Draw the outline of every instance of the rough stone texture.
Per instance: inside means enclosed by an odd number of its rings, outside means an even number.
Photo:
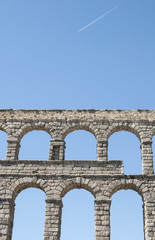
[[[77,188],[83,188],[91,192],[95,199],[95,240],[110,240],[110,210],[111,196],[120,189],[131,189],[136,191],[142,197],[144,205],[144,224],[145,240],[155,240],[155,179],[153,167],[152,138],[155,133],[155,110],[135,110],[131,111],[111,110],[11,110],[0,110],[0,130],[5,131],[8,136],[8,142],[6,160],[0,160],[0,240],[11,240],[14,211],[14,201],[19,192],[30,187],[34,187],[42,189],[47,196],[46,201],[44,240],[59,240],[61,227],[62,198],[69,190]],[[123,161],[108,161],[107,155],[108,149],[108,139],[114,132],[125,130],[134,133],[139,139],[141,148],[142,166],[142,175],[124,175],[123,170]],[[82,129],[89,131],[96,137],[97,143],[97,161],[69,161],[65,160],[65,138],[71,131]],[[49,144],[49,161],[34,161],[18,160],[21,139],[24,135],[33,130],[43,130],[50,134],[51,140]]]

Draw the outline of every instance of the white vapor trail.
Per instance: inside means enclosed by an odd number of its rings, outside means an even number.
[[[84,27],[79,30],[79,32],[83,31],[84,30],[93,24],[98,21],[102,18],[114,11],[118,8],[121,7],[119,6],[123,4],[120,4],[116,6],[102,15],[94,20]]]

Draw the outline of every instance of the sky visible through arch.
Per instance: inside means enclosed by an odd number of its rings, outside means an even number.
[[[1,85],[0,102],[0,108],[27,109],[98,109],[154,109],[155,68],[155,13],[155,0],[135,0],[126,1],[114,0],[77,0],[58,1],[50,0],[43,1],[41,0],[13,0],[0,1],[0,81]],[[127,170],[135,172],[135,161],[141,161],[136,149],[139,151],[139,144],[138,140],[133,134],[126,135],[126,140],[122,140],[124,132],[120,135],[117,133],[109,138],[109,158],[116,158],[116,155],[121,158],[129,157],[124,164],[127,166],[126,162],[133,161],[131,165],[134,169]],[[5,149],[5,144],[3,145],[4,134],[0,136],[0,158],[4,156],[3,149]],[[45,151],[45,159],[47,155],[45,148],[40,148],[44,144],[37,142],[37,137],[34,137],[39,150]],[[129,146],[135,147],[131,157],[130,152],[126,153]],[[112,197],[114,203],[119,194],[125,194],[121,191]],[[120,150],[118,143],[127,144]],[[83,140],[74,140],[76,145],[80,144]],[[136,167],[137,171],[141,172],[141,165]],[[142,236],[139,235],[135,240],[142,240]],[[124,239],[122,236],[117,236],[119,240]],[[87,25],[90,25],[82,31],[79,31]],[[120,200],[120,206],[126,200]],[[90,154],[94,159],[94,151]],[[120,140],[115,140],[115,136],[119,138]],[[124,152],[125,156],[118,154]],[[32,149],[28,154],[33,154]],[[112,236],[112,240],[117,240],[117,239]],[[143,202],[139,202],[140,208]],[[138,226],[139,219],[136,217]],[[38,236],[37,240],[43,239]],[[71,154],[75,154],[75,149]],[[24,190],[19,197],[24,194]],[[22,240],[25,240],[23,235]]]

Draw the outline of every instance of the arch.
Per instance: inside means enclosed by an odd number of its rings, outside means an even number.
[[[66,192],[70,192],[69,191],[77,188],[80,189],[84,189],[90,192],[94,197],[95,199],[98,195],[102,195],[102,193],[100,187],[96,184],[97,183],[92,181],[89,179],[81,178],[77,178],[73,180],[69,180],[69,179],[63,182],[56,187],[58,197],[59,195],[61,199],[62,198],[68,193]]]
[[[0,160],[2,160],[6,159],[7,150],[8,140],[8,135],[4,129],[2,128],[0,128]]]
[[[94,197],[88,190],[84,189],[74,189],[70,191],[63,197],[62,222],[61,227],[61,240],[68,239],[89,239],[93,240],[95,236],[95,226],[94,228],[95,222],[95,216],[94,201]],[[69,230],[72,229],[71,231]]]
[[[66,160],[96,160],[97,158],[97,148],[96,150],[97,145],[97,141],[94,135],[90,132],[86,130],[81,129],[79,130],[75,130],[71,132],[66,136],[65,141],[66,144],[65,157]]]
[[[104,197],[105,195],[107,199],[110,199],[113,194],[120,190],[126,190],[130,189],[135,191],[142,197],[143,203],[146,200],[151,198],[151,195],[147,186],[144,185],[142,181],[138,180],[133,178],[134,179],[127,179],[115,180],[110,183],[107,187],[104,193]]]
[[[17,180],[13,183],[12,184],[9,189],[8,191],[8,195],[10,195],[9,197],[13,199],[14,201],[15,199],[20,192],[28,188],[31,188],[32,187],[41,189],[44,193],[45,191],[46,196],[48,195],[49,189],[48,185],[46,181],[40,180],[36,177],[31,177],[33,178],[27,177],[23,177],[25,178],[21,178]]]
[[[99,133],[100,135],[100,131],[95,127],[91,124],[81,123],[76,124],[74,123],[70,123],[72,124],[68,125],[65,127],[63,129],[60,133],[60,134],[62,137],[62,139],[66,139],[64,138],[70,133],[76,130],[85,130],[93,134],[97,140]]]
[[[129,124],[125,124],[125,123],[121,125],[118,123],[116,126],[116,122],[114,125],[110,126],[109,130],[107,132],[107,138],[108,140],[110,136],[114,133],[120,131],[124,131],[122,130],[130,132],[136,135],[140,142],[141,142],[141,135],[137,126],[133,126]]]
[[[143,173],[142,172],[142,165],[143,167],[142,158],[142,153],[140,148],[141,146],[140,142],[136,135],[128,131],[120,130],[118,131],[113,133],[110,137],[108,141],[108,152],[107,156],[108,160],[121,160],[123,161],[124,169],[124,174],[130,175],[129,174],[135,175]]]
[[[51,139],[51,137],[46,131],[42,130],[33,130],[25,134],[21,140],[19,147],[21,147],[19,151],[19,159],[22,160],[22,159],[25,160],[25,159],[30,160],[48,160],[49,158],[49,146]]]
[[[50,124],[43,123],[39,123],[31,122],[33,123],[28,123],[23,125],[16,133],[16,135],[18,139],[19,143],[20,142],[23,136],[30,132],[34,130],[41,130],[47,132],[51,137],[52,139],[51,129],[49,125]]]
[[[45,202],[46,196],[45,192],[41,189],[35,186],[34,186],[22,190],[14,200],[15,206],[14,211],[12,213],[13,228],[12,237],[14,239],[22,239],[22,238],[26,239],[33,238],[40,239],[41,235],[43,239],[44,228],[45,216]]]
[[[124,190],[120,189],[120,190],[113,194],[112,199],[111,197],[110,218],[110,226],[111,230],[110,233],[111,239],[144,239],[144,220],[143,203],[142,198],[136,191],[132,189]]]

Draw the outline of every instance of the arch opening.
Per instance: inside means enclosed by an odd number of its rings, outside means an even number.
[[[68,160],[96,160],[97,158],[96,148],[97,142],[95,136],[91,133],[86,130],[76,130],[67,135],[65,139],[66,143],[65,159]]]
[[[7,148],[7,143],[8,135],[2,130],[0,130],[0,160],[4,160],[6,158]]]
[[[63,138],[66,138],[67,135],[75,131],[79,130],[83,130],[93,134],[96,139],[96,135],[93,129],[94,128],[87,125],[81,125],[83,124],[79,125],[75,125],[68,127],[68,129],[61,132]]]
[[[140,140],[138,141],[141,141],[140,135],[138,131],[135,129],[129,126],[121,125],[123,126],[118,126],[113,128],[112,131],[109,132],[108,137],[108,138],[113,134],[117,132],[124,131],[131,133],[132,133],[136,136],[138,136],[136,137]]]
[[[21,140],[21,148],[19,152],[19,159],[22,160],[48,160],[49,156],[49,143],[51,139],[51,136],[46,132],[42,130],[31,130],[33,131],[29,132],[25,135],[23,137]]]
[[[143,212],[143,203],[142,198],[136,191],[130,190],[120,190],[113,194],[112,199],[110,213],[111,236],[111,240],[118,240],[122,239],[131,240],[144,240],[144,233]]]
[[[75,240],[83,239],[88,240],[94,240],[94,234],[95,236],[94,229],[94,198],[92,194],[86,190],[84,189],[74,189],[67,192],[67,193],[63,198],[62,220],[61,233],[61,240],[66,240],[64,239],[70,240],[74,239]]]
[[[24,129],[24,127],[17,132],[17,136],[19,143],[23,137],[27,134],[33,131],[41,131],[45,132],[51,136],[50,130],[46,125],[42,124],[39,124],[36,123],[32,124],[28,124],[29,126],[26,125]]]
[[[60,194],[61,198],[63,198],[68,192],[73,190],[76,189],[83,189],[89,192],[93,195],[94,198],[96,198],[96,194],[97,194],[95,187],[94,189],[89,186],[88,185],[88,184],[83,183],[79,183],[75,181],[76,182],[73,182],[65,185],[67,186],[63,187],[63,189]],[[81,179],[81,181],[86,181],[83,179]],[[93,185],[93,182],[90,184]],[[100,190],[99,191],[97,187],[98,193]],[[63,184],[65,184],[64,182]]]
[[[45,211],[45,199],[46,195],[45,194],[42,190],[35,188],[28,188],[26,189],[21,191],[18,195],[15,200],[15,205],[14,223],[12,236],[12,240],[25,240],[29,239],[30,240],[35,240],[33,239],[42,240],[43,238],[44,225]]]
[[[108,159],[111,160],[123,160],[124,166],[124,173],[127,174],[141,174],[142,172],[142,165],[141,156],[140,143],[139,139],[133,133],[126,131],[122,130],[111,135],[109,139],[108,146]]]

